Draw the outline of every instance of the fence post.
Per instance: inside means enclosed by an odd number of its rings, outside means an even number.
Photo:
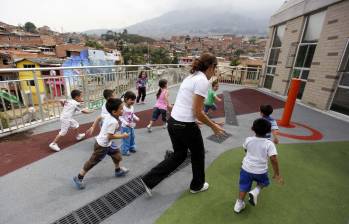
[[[40,94],[39,82],[35,71],[33,70],[32,72],[33,74],[35,87],[38,101],[39,105],[40,115],[42,122],[44,122],[44,114],[42,105],[41,92]],[[30,91],[32,91],[31,87],[30,86]],[[34,102],[33,103],[34,105]]]

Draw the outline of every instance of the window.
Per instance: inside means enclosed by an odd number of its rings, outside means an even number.
[[[35,65],[33,64],[25,64],[24,63],[23,68],[35,68]]]
[[[271,89],[276,68],[282,44],[282,42],[285,30],[285,25],[280,25],[276,27],[275,28],[273,39],[272,47],[270,48],[269,55],[268,63],[266,69],[266,75],[264,83],[264,87],[270,89]]]
[[[306,23],[301,43],[298,46],[298,51],[291,75],[291,78],[298,78],[302,80],[300,91],[297,97],[299,99],[301,99],[304,91],[309,74],[311,66],[317,45],[318,40],[319,40],[323,24],[324,19],[327,11],[323,11],[318,13],[308,16],[305,23]]]
[[[29,83],[30,86],[35,86],[35,84],[34,80],[30,80]]]
[[[349,115],[349,45],[349,41],[348,39],[347,44],[339,68],[338,72],[340,76],[340,80],[339,80],[337,89],[332,102],[330,109],[334,111],[348,115]]]

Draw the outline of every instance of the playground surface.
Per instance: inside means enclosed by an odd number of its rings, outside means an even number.
[[[59,122],[54,122],[38,127],[26,132],[6,137],[0,140],[0,157],[5,159],[0,160],[0,223],[51,223],[84,206],[147,171],[163,159],[166,150],[172,149],[167,131],[158,126],[154,128],[153,133],[149,134],[144,127],[150,118],[152,107],[155,101],[154,95],[148,95],[146,104],[134,106],[137,112],[142,119],[136,131],[136,139],[138,152],[129,157],[124,157],[123,165],[131,169],[130,174],[124,178],[114,178],[112,164],[109,158],[105,159],[88,174],[85,179],[86,189],[82,191],[76,190],[70,180],[79,170],[92,151],[93,137],[76,143],[70,134],[61,145],[65,149],[57,153],[49,150],[48,145],[59,128]],[[216,216],[232,212],[229,217],[233,217],[232,206],[236,196],[237,170],[242,158],[239,150],[230,150],[240,147],[245,138],[253,134],[250,128],[253,120],[260,116],[258,112],[260,104],[272,104],[275,109],[273,115],[277,119],[281,118],[283,104],[282,100],[255,89],[243,88],[230,85],[221,85],[219,92],[228,91],[237,117],[238,126],[224,125],[225,130],[233,136],[221,144],[205,139],[213,133],[208,127],[201,127],[206,149],[206,166],[208,170],[207,178],[210,184],[210,190],[197,197],[183,192],[187,192],[191,176],[191,169],[190,165],[183,168],[162,182],[154,189],[152,198],[148,198],[142,195],[116,213],[103,220],[103,223],[154,223],[160,216],[159,223],[172,223],[181,210],[177,205],[181,203],[183,199],[190,200],[193,205],[207,194],[211,195],[224,184],[224,201],[213,201],[215,206],[223,211]],[[292,191],[293,187],[302,187],[293,175],[292,167],[288,158],[309,158],[317,149],[310,146],[316,142],[328,142],[349,141],[348,123],[300,105],[296,105],[292,120],[304,126],[297,126],[291,129],[281,127],[280,132],[291,135],[304,136],[312,135],[312,128],[322,134],[320,139],[307,140],[280,136],[280,148],[281,172],[285,174],[285,191]],[[342,159],[348,160],[348,150],[347,143],[334,143],[340,145],[321,145],[319,152],[333,151],[335,155],[323,153],[316,155],[316,160],[308,166],[314,168],[316,174],[322,175],[329,164],[337,164],[336,159],[342,155]],[[277,194],[280,188],[274,185],[266,190],[265,203],[261,202],[261,209],[278,209],[278,204],[272,200],[273,188]],[[100,111],[87,115],[79,115],[75,118],[80,122],[82,130],[86,129]],[[333,176],[328,189],[324,190],[324,194],[340,189],[343,183],[340,174]],[[233,170],[224,170],[224,160],[221,165],[219,161],[223,159],[230,154],[234,162],[231,166],[235,166]],[[247,209],[240,219],[246,219],[253,216],[261,216],[263,212],[256,209]],[[224,119],[224,104],[220,103],[213,117],[220,120]],[[217,166],[221,167],[222,175],[227,174],[226,179],[221,179],[217,175],[217,180],[211,179]],[[289,201],[290,206],[300,204],[303,195],[298,193]],[[178,87],[170,89],[170,99],[173,103]],[[324,163],[320,156],[329,159],[322,169],[316,169],[315,165],[320,166]],[[188,221],[202,210],[197,206],[192,211],[193,217],[188,217]],[[306,215],[306,210],[292,210],[293,214]],[[162,218],[161,215],[182,195],[180,199]],[[318,179],[310,178],[307,183],[314,185]],[[348,205],[348,198],[342,197],[343,202]],[[295,148],[295,155],[286,154]],[[300,147],[297,143],[312,143]],[[349,167],[342,165],[343,170],[347,171]],[[303,170],[296,170],[294,174],[299,174]],[[306,153],[307,145],[312,149]],[[283,196],[286,192],[279,192],[279,196]],[[335,171],[331,168],[327,171],[331,173]],[[307,181],[301,174],[300,179]],[[304,202],[304,206],[308,207],[308,202]],[[301,168],[307,167],[305,162]],[[348,190],[343,189],[346,195]]]

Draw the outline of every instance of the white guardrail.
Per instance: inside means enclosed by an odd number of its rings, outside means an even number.
[[[48,121],[59,118],[62,108],[60,100],[69,98],[71,90],[76,89],[82,90],[84,99],[85,106],[91,109],[99,109],[102,105],[104,100],[102,94],[104,89],[115,89],[119,96],[127,90],[136,90],[136,81],[140,72],[145,71],[148,76],[147,92],[156,91],[158,88],[158,80],[167,78],[169,86],[178,85],[189,73],[189,65],[184,65],[163,64],[159,65],[126,65],[104,66],[66,67],[33,68],[11,69],[0,69],[0,76],[6,74],[10,74],[17,79],[0,81],[0,136],[26,129],[32,126],[36,126]],[[260,77],[260,69],[254,68],[241,67],[219,66],[215,78],[222,83],[228,83],[238,85],[257,85]],[[56,71],[56,76],[44,75],[52,70]]]

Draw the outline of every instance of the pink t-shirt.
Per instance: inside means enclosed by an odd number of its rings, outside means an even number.
[[[166,95],[168,90],[166,89],[162,89],[161,93],[159,97],[156,102],[155,107],[159,108],[160,109],[167,110],[167,106],[168,106],[166,101],[165,96]]]

